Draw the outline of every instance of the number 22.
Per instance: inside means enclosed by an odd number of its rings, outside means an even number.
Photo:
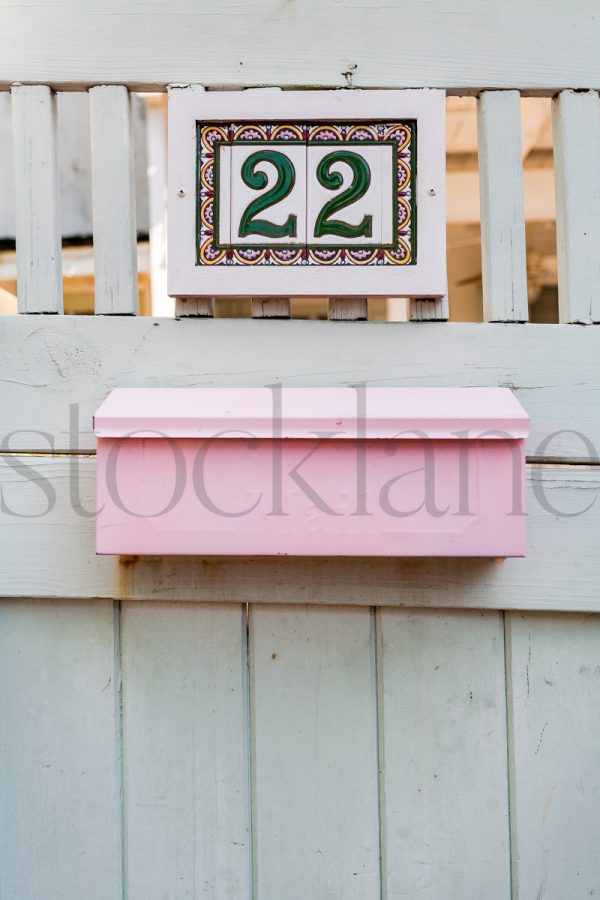
[[[271,238],[295,237],[297,233],[297,216],[291,213],[281,226],[255,216],[285,199],[291,192],[295,183],[295,169],[288,157],[276,151],[265,150],[252,153],[243,163],[241,173],[244,184],[259,191],[268,185],[268,175],[256,169],[259,163],[268,162],[276,168],[277,181],[268,191],[250,202],[241,216],[238,233],[241,238],[254,234]],[[372,237],[372,215],[365,215],[359,225],[352,225],[339,219],[330,218],[363,197],[368,190],[371,182],[371,173],[366,160],[358,154],[345,150],[336,150],[322,158],[317,168],[316,176],[322,186],[334,190],[343,185],[343,175],[331,169],[335,163],[342,163],[350,167],[353,176],[352,183],[341,193],[324,204],[316,218],[314,230],[315,237],[331,235],[347,238]]]

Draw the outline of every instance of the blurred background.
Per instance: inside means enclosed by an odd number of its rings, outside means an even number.
[[[447,102],[447,235],[449,320],[482,322],[482,295],[476,101],[473,97],[448,97]],[[58,93],[58,120],[63,256],[64,305],[66,314],[93,315],[94,278],[90,152],[89,103],[86,93]],[[173,316],[175,303],[166,295],[166,166],[167,94],[132,95],[135,158],[140,315]],[[530,322],[558,322],[551,108],[550,98],[525,98],[521,100],[529,304]],[[15,222],[10,93],[0,93],[0,313],[16,312]],[[401,299],[369,298],[369,320],[405,321],[408,317],[408,301]],[[327,299],[296,298],[291,300],[293,318],[327,319]],[[224,299],[215,301],[216,317],[250,317],[250,300]]]

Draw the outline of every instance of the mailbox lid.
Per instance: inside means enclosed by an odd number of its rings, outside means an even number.
[[[94,431],[98,438],[227,438],[312,439],[318,436],[340,439],[413,439],[417,438],[461,440],[523,439],[529,434],[529,417],[509,388],[429,388],[374,387],[224,388],[199,387],[195,388],[116,388],[104,401],[94,416]]]

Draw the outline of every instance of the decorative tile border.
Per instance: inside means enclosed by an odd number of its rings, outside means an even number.
[[[416,219],[415,196],[416,164],[416,123],[412,121],[401,122],[316,124],[288,123],[197,123],[197,265],[208,266],[403,266],[416,264]],[[350,143],[394,144],[396,160],[396,231],[394,245],[386,248],[317,246],[268,248],[249,246],[219,246],[215,239],[217,227],[215,187],[217,147],[245,141],[343,145]]]

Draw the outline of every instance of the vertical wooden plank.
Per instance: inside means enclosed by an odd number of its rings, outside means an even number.
[[[368,319],[368,302],[366,297],[353,298],[345,297],[330,298],[329,303],[329,310],[328,319],[334,321],[363,321]]]
[[[289,319],[291,315],[290,298],[252,298],[251,307],[252,318],[264,318]]]
[[[411,321],[447,321],[449,317],[448,297],[447,296],[440,298],[410,299],[410,315]]]
[[[593,91],[577,92],[565,89],[553,101],[554,174],[555,178],[559,314],[561,322],[587,324],[600,322],[600,113],[598,92]]]
[[[538,898],[558,900],[596,896],[600,891],[600,857],[598,853],[598,802],[600,795],[600,617],[592,615],[507,613],[507,639],[509,722],[511,734],[513,869],[515,900]]]
[[[378,613],[378,655],[382,789],[382,844],[386,897],[427,897],[509,899],[510,879],[508,835],[507,766],[503,639],[499,613],[488,612],[382,609]]]
[[[208,897],[218,900],[249,898],[250,832],[249,828],[247,700],[246,627],[245,606],[230,604],[127,603],[123,605],[123,698],[127,900],[149,900],[153,898]]]
[[[61,243],[56,125],[56,98],[48,86],[30,85],[13,84],[12,88],[13,146],[15,181],[17,274],[18,280],[18,310],[22,313],[63,313]]]
[[[254,896],[263,900],[302,900],[333,897],[348,900],[380,900],[378,821],[376,717],[372,616],[369,608],[346,608],[251,605],[250,635],[251,725],[253,766]]]
[[[121,900],[121,844],[120,769],[118,755],[118,662],[114,642],[115,621],[112,601],[94,602],[24,601],[7,601],[0,605],[0,764],[0,879],[2,900],[46,899],[50,900]]]
[[[101,85],[90,89],[91,150],[95,280],[95,313],[107,315],[136,315],[138,311],[137,250],[135,207],[135,190],[131,128],[130,98],[126,87],[119,85]]]
[[[168,295],[167,288],[167,107],[165,94],[154,94],[145,96],[146,110],[146,142],[148,166],[148,188],[149,238],[152,316],[174,316],[175,300]]]
[[[212,318],[214,315],[214,302],[213,298],[193,298],[177,298],[175,308],[177,318]]]
[[[528,306],[521,127],[520,96],[519,91],[482,91],[478,101],[478,145],[480,192],[484,320],[488,322],[526,322],[528,318]]]

